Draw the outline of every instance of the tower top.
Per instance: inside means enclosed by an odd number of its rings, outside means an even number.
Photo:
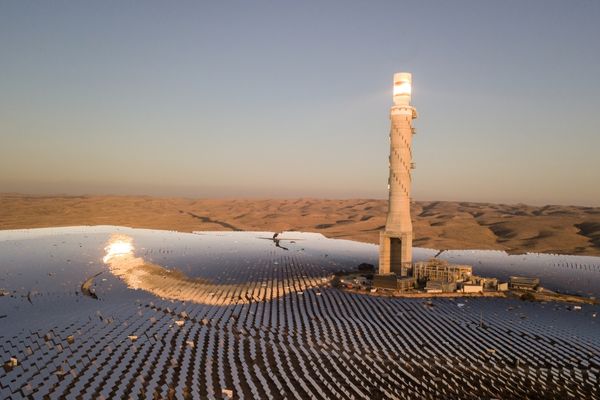
[[[399,72],[394,74],[393,99],[394,105],[399,106],[406,105],[410,105],[412,86],[412,74],[405,72]]]

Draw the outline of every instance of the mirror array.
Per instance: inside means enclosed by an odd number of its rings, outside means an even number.
[[[384,297],[346,292],[328,285],[333,272],[355,270],[360,263],[377,264],[377,246],[347,241],[327,239],[319,234],[284,232],[274,238],[269,232],[200,232],[193,234],[104,226],[0,231],[0,388],[0,398],[299,398],[600,398],[600,305],[583,305],[580,310],[563,303],[538,303],[496,298],[441,298],[433,300]],[[528,254],[510,256],[503,252],[415,250],[415,260],[425,260],[436,255],[449,261],[472,264],[477,275],[505,277],[512,274],[538,276],[548,288],[596,296],[600,295],[600,258]]]

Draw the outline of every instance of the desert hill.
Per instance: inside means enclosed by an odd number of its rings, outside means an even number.
[[[349,239],[378,244],[379,232],[384,227],[387,204],[385,200],[354,199],[348,200],[298,199],[284,200],[163,198],[140,196],[35,196],[16,194],[0,194],[0,229],[10,229],[81,225],[120,225],[134,227],[174,230],[188,232],[199,230],[260,230],[271,231],[292,230],[320,232],[328,237]],[[513,252],[541,252],[571,254],[600,255],[600,207],[507,205],[503,204],[460,202],[422,202],[416,201],[412,210],[416,246],[440,249],[495,249]]]

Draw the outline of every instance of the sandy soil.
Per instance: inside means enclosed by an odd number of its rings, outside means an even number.
[[[153,197],[115,196],[36,196],[13,194],[0,194],[0,229],[8,229],[82,225],[118,225],[190,232],[196,230],[257,230],[272,231],[291,230],[319,232],[330,238],[343,238],[378,244],[379,232],[385,224],[387,201],[363,199],[341,200],[308,199],[274,200],[157,198]],[[415,202],[412,211],[415,235],[414,246],[442,249],[498,249],[516,253],[525,251],[570,254],[600,255],[600,207],[504,205],[500,204],[456,202]]]

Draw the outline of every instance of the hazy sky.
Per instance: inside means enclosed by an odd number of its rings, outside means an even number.
[[[184,2],[166,1],[0,1],[0,192],[142,194],[209,197],[387,197],[388,117],[393,72],[413,72],[413,103],[419,112],[413,152],[417,166],[413,179],[413,193],[416,200],[452,200],[600,205],[600,1],[359,1]]]

